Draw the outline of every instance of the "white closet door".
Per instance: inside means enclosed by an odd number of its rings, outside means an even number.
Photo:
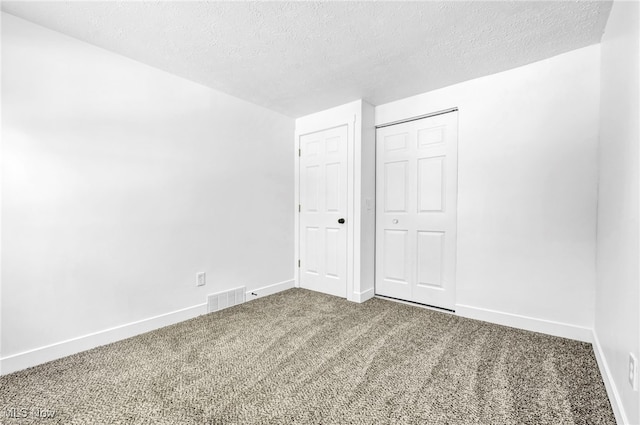
[[[300,231],[300,287],[342,297],[347,295],[347,207],[347,125],[336,128],[306,135],[300,137]]]
[[[457,111],[377,129],[376,208],[376,294],[453,310],[455,303],[455,290],[457,183]]]

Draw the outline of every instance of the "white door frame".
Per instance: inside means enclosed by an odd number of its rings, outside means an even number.
[[[449,113],[458,113],[459,109],[457,106],[426,113],[416,116],[412,116],[378,124],[375,125],[376,133],[375,145],[377,150],[377,146],[378,142],[377,137],[377,130],[380,128],[428,118]],[[458,235],[456,230],[455,235],[455,244],[456,248],[453,262],[455,271],[454,273],[455,277],[453,288],[454,296],[453,309],[444,308],[436,306],[426,305],[426,307],[454,313],[457,300],[457,279]],[[456,155],[456,174],[458,174],[459,155]],[[416,304],[415,302],[402,300],[397,299],[397,301],[409,304]],[[376,181],[377,179],[378,167],[377,158],[375,164]],[[457,150],[459,147],[459,133],[457,133],[456,148]],[[456,177],[456,197],[458,197],[458,180]],[[377,216],[376,219],[376,228],[375,239],[377,244],[378,233],[377,235]],[[459,115],[456,124],[459,130]],[[457,211],[456,212],[456,228],[457,226]],[[376,197],[376,205],[378,201]],[[456,210],[457,210],[457,201],[456,203]],[[375,282],[374,284],[374,292],[375,290]]]
[[[299,136],[302,151],[300,153],[300,176],[302,205],[297,209],[300,220],[300,248],[301,258],[299,283],[301,287],[345,298],[347,297],[347,233],[349,220],[345,221],[347,213],[348,195],[347,191],[348,173],[348,125],[341,126]],[[335,186],[331,185],[328,179],[332,174],[331,169],[337,170]],[[331,268],[329,258],[335,258],[335,268]],[[308,186],[313,180],[315,184],[315,190]],[[329,142],[337,139],[334,149]],[[315,169],[315,179],[308,174]],[[309,258],[310,250],[316,254]],[[315,229],[314,236],[308,230]],[[309,244],[316,245],[314,250]],[[337,239],[332,243],[333,238]]]
[[[359,281],[360,269],[354,265],[359,264],[360,252],[361,205],[360,196],[356,196],[356,177],[360,175],[361,166],[360,161],[356,161],[356,145],[355,141],[360,139],[361,131],[362,101],[356,101],[348,104],[296,119],[294,162],[295,167],[294,200],[295,230],[294,239],[295,243],[294,256],[294,265],[295,287],[300,287],[300,269],[297,264],[300,259],[300,218],[299,214],[300,196],[300,162],[299,157],[300,137],[304,135],[347,125],[347,214],[346,218],[347,234],[347,300],[360,302],[358,294],[354,292],[354,281]]]

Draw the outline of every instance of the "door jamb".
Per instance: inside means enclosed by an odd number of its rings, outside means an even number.
[[[360,136],[357,134],[359,117],[361,109],[361,101],[356,101],[330,110],[321,112],[297,119],[295,128],[294,173],[294,209],[295,213],[294,226],[294,265],[295,287],[300,288],[300,269],[297,264],[300,259],[300,219],[298,208],[300,204],[300,162],[299,158],[300,137],[304,135],[347,125],[347,211],[346,215],[347,223],[347,300],[356,301],[354,292],[355,254],[360,248],[360,232],[355,231],[360,228],[360,216],[355,210],[355,203],[360,199],[355,193],[355,177],[360,170],[355,170],[355,139]]]
[[[377,149],[378,140],[377,133],[378,129],[390,126],[432,117],[449,113],[459,113],[459,109],[457,106],[419,115],[403,118],[393,121],[376,124],[374,128],[375,134],[374,142],[376,155],[375,156],[375,174],[377,183],[378,166]],[[456,271],[455,275],[456,277],[454,287],[454,306],[456,305],[458,284],[457,279],[458,247],[458,234],[456,230],[456,253],[454,262]],[[377,277],[375,273],[377,258],[377,251],[374,251],[374,283],[373,290],[376,297],[391,298],[378,295],[376,291],[376,283]],[[377,248],[377,239],[379,235],[377,233],[377,222],[378,218],[376,214],[374,221],[375,222],[374,243]],[[457,122],[458,130],[456,144],[457,153],[459,154],[459,115]],[[427,307],[455,313],[455,310],[451,310],[446,308],[431,306]],[[456,197],[458,197],[459,180],[456,178]],[[456,168],[459,176],[459,155],[456,155],[457,159]],[[398,300],[396,301],[412,304],[422,304],[404,300]],[[459,208],[456,208],[456,228],[457,226],[458,216],[457,212]],[[379,202],[376,195],[375,203]],[[377,186],[375,192],[377,196]]]

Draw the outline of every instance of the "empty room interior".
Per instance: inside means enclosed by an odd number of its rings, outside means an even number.
[[[640,271],[639,194],[640,3],[636,1],[500,1],[405,2],[1,1],[0,424],[601,424],[640,425]]]

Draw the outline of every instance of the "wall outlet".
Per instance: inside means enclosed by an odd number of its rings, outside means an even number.
[[[199,272],[201,273],[197,273],[196,284],[196,286],[204,286],[206,283],[206,273],[204,272]]]
[[[628,371],[629,375],[628,377],[629,383],[634,391],[638,391],[638,374],[637,367],[638,365],[637,360],[633,353],[629,353],[629,367]]]

